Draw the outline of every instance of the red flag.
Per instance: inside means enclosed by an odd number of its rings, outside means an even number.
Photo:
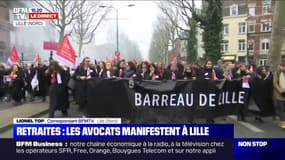
[[[12,64],[17,63],[18,63],[20,59],[17,51],[15,45],[12,49],[12,50],[8,59],[8,63]]]
[[[212,71],[212,80],[217,80],[216,73],[214,69]]]
[[[57,42],[53,42],[45,41],[43,43],[43,49],[46,50],[53,50],[57,51],[58,50],[58,46],[59,46]]]
[[[61,44],[58,49],[57,54],[54,56],[55,58],[58,62],[63,64],[67,66],[71,66],[71,67],[75,64],[76,60],[76,55],[75,51],[70,42],[67,35],[65,35]]]

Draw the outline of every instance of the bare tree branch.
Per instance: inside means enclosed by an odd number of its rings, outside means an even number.
[[[108,8],[104,9],[100,8],[100,2],[89,2],[85,1],[87,2],[80,3],[78,7],[80,8],[78,16],[77,16],[74,24],[73,25],[73,30],[74,30],[77,42],[79,45],[78,52],[80,55],[83,45],[85,45],[91,43],[94,38],[95,32],[98,28],[102,21],[110,10],[110,8]]]
[[[76,20],[76,18],[80,16],[78,13],[79,13],[79,10],[81,10],[81,5],[78,4],[83,3],[84,3],[87,1],[85,0],[78,1],[70,0],[33,0],[33,2],[44,9],[49,12],[58,12],[59,14],[60,19],[53,21],[51,21],[51,24],[56,28],[59,33],[59,38],[58,42],[60,42],[63,38],[65,34],[66,29]]]

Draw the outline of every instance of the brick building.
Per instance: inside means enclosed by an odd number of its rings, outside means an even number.
[[[268,56],[270,44],[271,32],[272,27],[273,15],[275,1],[273,0],[247,0],[248,4],[248,16],[246,21],[247,23],[247,40],[248,38],[247,47],[247,52],[249,60],[259,65],[266,65],[268,61]]]

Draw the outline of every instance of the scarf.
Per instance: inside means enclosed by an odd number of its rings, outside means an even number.
[[[172,80],[176,80],[176,76],[175,72],[172,72],[172,77],[171,78]]]
[[[123,70],[121,68],[119,71],[119,77],[123,77]]]
[[[57,82],[57,76],[56,72],[55,72],[51,74],[51,83],[53,84]]]

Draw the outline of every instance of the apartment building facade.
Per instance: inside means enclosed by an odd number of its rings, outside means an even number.
[[[247,29],[246,25],[247,13],[247,5],[246,1],[242,0],[226,0],[228,1],[224,1],[223,8],[223,41],[221,45],[222,45],[222,54],[221,59],[225,61],[240,62],[246,62],[247,54],[247,49],[246,45],[247,41]]]
[[[248,33],[247,31],[248,43],[248,56],[249,60],[259,65],[268,65],[269,52],[271,35],[273,16],[274,7],[275,1],[273,0],[249,0],[247,1],[248,9],[248,17],[246,21],[247,25]]]

